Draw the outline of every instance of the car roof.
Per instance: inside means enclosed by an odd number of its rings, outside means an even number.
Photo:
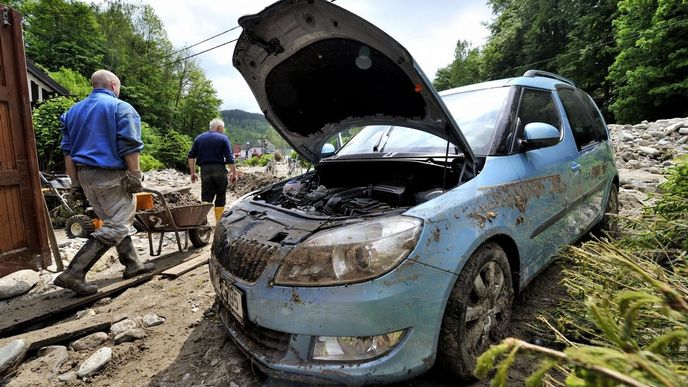
[[[575,85],[560,79],[544,76],[534,75],[536,76],[523,76],[503,79],[467,85],[443,91],[438,94],[444,96],[469,91],[508,86],[523,86],[549,90],[556,90],[556,86],[562,86],[575,87]]]

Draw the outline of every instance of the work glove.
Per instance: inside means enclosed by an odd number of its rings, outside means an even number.
[[[82,202],[86,201],[86,198],[82,187],[77,182],[76,184],[72,184],[68,194],[70,200],[73,201],[82,201]]]
[[[126,183],[127,191],[131,193],[142,192],[143,188],[142,183],[143,177],[142,173],[139,169],[138,171],[127,171],[126,176]]]

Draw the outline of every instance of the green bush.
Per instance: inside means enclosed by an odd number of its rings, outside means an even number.
[[[188,151],[190,150],[193,140],[188,136],[177,132],[173,130],[169,130],[164,133],[162,133],[160,146],[156,153],[156,158],[163,163],[165,167],[169,167],[184,171],[188,168]]]
[[[158,129],[151,126],[145,122],[142,122],[141,127],[141,139],[144,144],[143,154],[147,154],[152,156],[157,157],[162,142],[162,138]]]
[[[263,167],[267,165],[273,158],[273,155],[271,154],[262,154],[258,159],[258,165],[262,166]]]
[[[248,158],[244,162],[244,164],[248,166],[256,166],[259,164],[260,158],[256,156]]]
[[[158,160],[150,154],[142,153],[140,156],[140,166],[143,172],[155,169],[160,169],[164,168],[163,163]]]
[[[62,138],[61,129],[62,125],[59,119],[60,115],[67,111],[75,103],[74,99],[67,97],[57,97],[44,102],[34,110],[32,116],[37,148],[39,167],[42,171],[60,172],[64,171],[64,157],[60,147],[60,143]]]

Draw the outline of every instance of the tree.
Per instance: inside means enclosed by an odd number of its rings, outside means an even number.
[[[175,120],[179,131],[193,137],[201,132],[205,131],[210,120],[219,116],[219,109],[221,101],[217,96],[217,92],[213,87],[211,82],[205,76],[202,70],[193,62],[189,67],[185,84]]]
[[[454,61],[449,65],[437,71],[435,80],[433,82],[434,87],[439,91],[451,88],[470,84],[480,82],[482,79],[480,72],[480,65],[482,59],[479,48],[471,48],[469,42],[464,40],[459,40],[455,48]]]
[[[59,71],[52,72],[48,72],[51,78],[52,78],[67,89],[71,94],[79,99],[83,99],[85,97],[91,92],[92,88],[89,80],[81,74],[74,70],[64,67],[60,67]]]
[[[64,171],[64,158],[62,152],[59,150],[62,137],[61,130],[62,125],[59,119],[60,116],[76,103],[74,100],[68,97],[57,97],[44,102],[33,111],[32,116],[34,130],[39,164],[39,168],[44,171]]]
[[[619,4],[619,16],[614,22],[616,41],[620,51],[609,71],[609,79],[613,87],[614,101],[610,108],[619,120],[631,122],[688,115],[688,26],[688,7],[685,0],[621,0]]]
[[[71,0],[28,0],[23,2],[20,9],[24,13],[26,29],[25,40],[27,57],[51,71],[58,71],[60,67],[70,68],[88,76],[102,65],[105,42],[95,15],[94,9],[83,3]]]

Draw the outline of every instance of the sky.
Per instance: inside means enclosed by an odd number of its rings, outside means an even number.
[[[489,33],[484,23],[491,21],[491,12],[485,0],[336,0],[335,4],[352,12],[374,24],[405,46],[429,78],[433,79],[437,69],[446,66],[453,60],[456,43],[459,39],[471,42],[474,47],[484,44]],[[151,5],[164,25],[170,41],[178,49],[191,45],[236,26],[239,16],[257,13],[275,1],[271,0],[172,0],[141,0],[142,3]],[[257,102],[242,76],[231,64],[234,42],[195,57],[208,78],[212,81],[222,102],[221,109],[239,109],[251,112],[260,112]],[[238,28],[191,49],[194,54],[238,37],[242,29]]]

